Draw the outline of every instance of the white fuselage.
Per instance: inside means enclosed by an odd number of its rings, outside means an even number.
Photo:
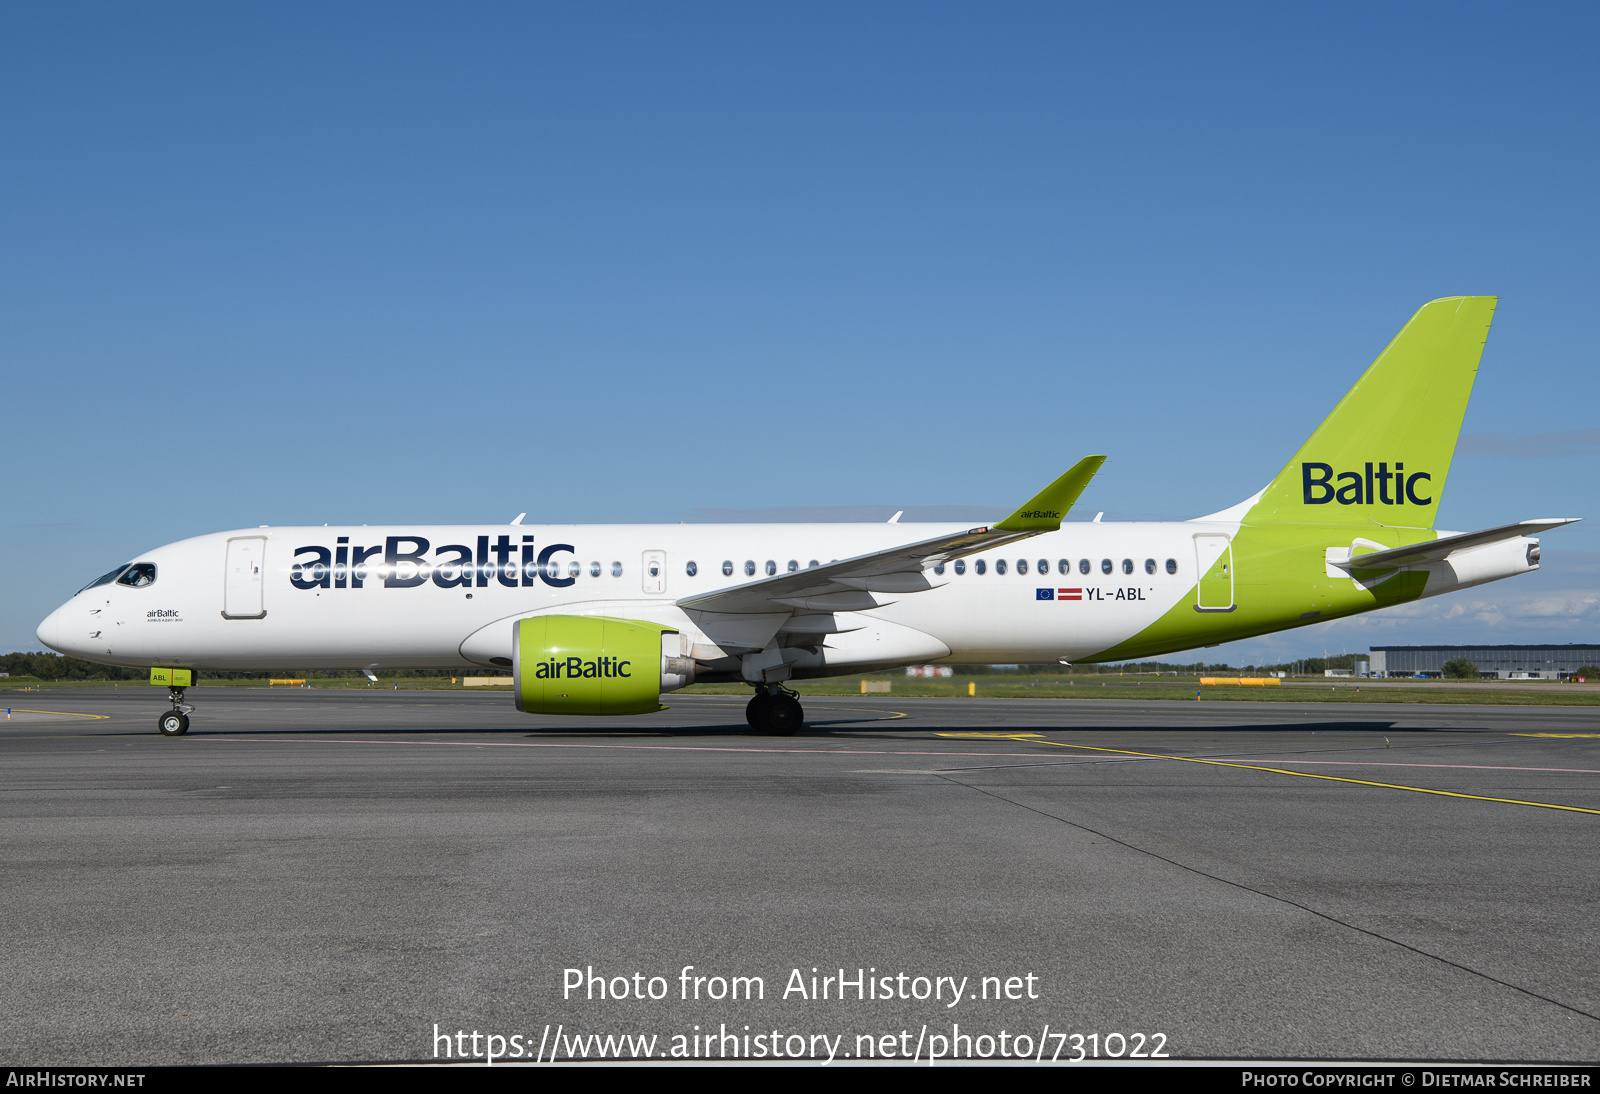
[[[134,666],[178,665],[210,670],[462,668],[503,664],[510,654],[511,620],[538,613],[597,614],[659,622],[681,630],[706,662],[764,647],[782,630],[784,644],[814,648],[795,674],[824,675],[876,665],[928,662],[1039,662],[1085,658],[1145,629],[1196,586],[1196,532],[1235,533],[1237,524],[1176,523],[1078,523],[963,560],[926,575],[937,588],[905,595],[875,591],[866,607],[809,605],[782,616],[685,611],[676,600],[758,580],[769,573],[870,553],[960,526],[881,524],[297,527],[246,529],[183,540],[137,556],[155,567],[155,579],[139,588],[113,582],[82,590],[40,625],[39,639],[58,651],[104,663]]]

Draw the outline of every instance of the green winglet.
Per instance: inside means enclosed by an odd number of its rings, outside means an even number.
[[[1062,520],[1092,479],[1107,457],[1103,455],[1091,455],[1082,459],[1019,509],[1004,520],[992,526],[995,531],[1053,531],[1058,529]]]

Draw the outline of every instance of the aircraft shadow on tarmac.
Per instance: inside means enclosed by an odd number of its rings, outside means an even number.
[[[921,726],[915,727],[907,726],[902,730],[886,727],[873,729],[871,733],[891,736],[906,732],[937,732],[943,734],[982,734],[986,736],[1003,738],[1008,735],[1079,733],[1118,734],[1160,732],[1195,733],[1264,733],[1342,731],[1368,732],[1392,730],[1397,723],[1393,721],[1341,721],[1336,722],[1255,723],[1237,724],[1224,723],[1182,726],[1154,723],[1108,725],[1086,724],[1056,725],[1028,725],[1009,730],[989,724]],[[812,725],[808,723],[798,736],[810,735]],[[1426,732],[1424,727],[1406,731]]]
[[[882,719],[864,718],[809,722],[793,737],[762,738],[778,743],[787,740],[869,737],[891,739],[934,734],[978,734],[1003,740],[1010,732],[1017,735],[1083,733],[1113,736],[1151,732],[1255,734],[1267,735],[1291,732],[1381,732],[1393,730],[1395,721],[1356,721],[1178,726],[1157,724],[1117,725],[1030,725],[1009,730],[991,724],[946,724],[934,726],[884,725]],[[513,727],[483,726],[448,727],[430,726],[362,726],[276,727],[269,729],[219,729],[191,730],[189,737],[222,737],[270,735],[325,736],[377,735],[439,738],[469,735],[513,735],[533,740],[556,737],[592,739],[644,738],[742,738],[756,736],[743,722],[720,725],[642,729],[605,727],[590,729],[573,726]],[[144,731],[124,732],[116,735],[144,736]],[[1417,727],[1410,732],[1427,732],[1425,728]]]

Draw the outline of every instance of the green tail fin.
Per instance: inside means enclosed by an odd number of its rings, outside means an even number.
[[[1251,523],[1272,522],[1432,528],[1496,303],[1495,296],[1473,296],[1433,300],[1418,311],[1270,485],[1244,519]]]

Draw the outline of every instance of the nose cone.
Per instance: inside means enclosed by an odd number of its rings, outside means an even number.
[[[36,638],[46,647],[61,653],[67,653],[64,638],[64,616],[65,605],[53,612],[40,623],[36,631]]]

